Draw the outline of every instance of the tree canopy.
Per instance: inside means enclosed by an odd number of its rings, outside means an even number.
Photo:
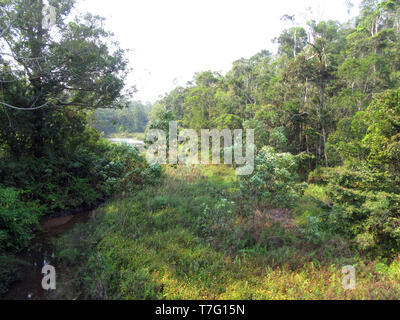
[[[53,25],[48,25],[45,20],[47,8],[43,1],[29,0],[1,0],[0,5],[1,9],[0,20],[0,59],[1,67],[0,83],[1,87],[0,98],[0,141],[11,152],[18,156],[22,154],[33,154],[36,158],[57,151],[65,145],[65,141],[71,133],[71,129],[82,130],[82,109],[106,108],[126,104],[123,89],[125,85],[124,80],[128,70],[125,53],[112,39],[112,34],[103,29],[103,18],[89,14],[69,21],[68,17],[74,5],[74,0],[49,1],[49,5],[54,8],[55,20]]]

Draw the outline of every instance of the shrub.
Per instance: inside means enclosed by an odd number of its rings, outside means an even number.
[[[396,194],[383,192],[363,191],[355,189],[349,189],[336,185],[331,185],[329,194],[335,204],[333,210],[328,217],[328,225],[336,224],[339,231],[349,234],[355,238],[361,249],[372,249],[382,251],[382,254],[389,254],[400,249],[400,196]]]
[[[104,176],[108,177],[107,183],[115,184],[118,191],[131,191],[144,184],[156,184],[160,182],[162,171],[162,167],[158,164],[148,164],[146,158],[141,154],[137,148],[126,144],[116,144],[111,146],[111,149],[106,156],[110,161],[106,167],[104,167]]]
[[[235,212],[235,203],[224,198],[223,198],[213,203],[207,204],[203,202],[201,214],[197,219],[197,224],[200,235],[208,239],[212,239],[218,235],[227,238],[231,233],[233,228],[232,223],[233,216]]]
[[[11,188],[6,188],[0,185],[0,249],[14,249],[18,250],[26,246],[33,237],[32,230],[39,226],[40,207],[36,203],[30,202],[21,202],[20,199],[21,191]]]
[[[311,174],[308,180],[326,184],[326,195],[331,205],[326,214],[320,217],[321,226],[326,229],[346,235],[354,239],[360,249],[377,251],[381,254],[390,254],[400,248],[400,196],[396,193],[397,187],[395,182],[389,174],[363,168],[343,168],[318,169]]]
[[[18,162],[10,158],[3,158],[0,164],[0,179],[5,186],[13,188],[25,190],[22,196],[22,200],[29,201],[39,201],[45,214],[63,211],[72,211],[78,209],[90,209],[117,191],[131,191],[143,184],[157,183],[161,176],[161,166],[150,166],[136,148],[126,145],[113,145],[107,142],[97,141],[97,143],[78,146],[74,153],[60,157],[35,159],[31,157],[20,158]]]
[[[326,185],[330,184],[339,185],[346,188],[351,188],[368,191],[385,191],[390,193],[397,189],[395,177],[388,172],[381,172],[367,168],[360,167],[355,169],[344,167],[338,167],[336,168],[318,168],[309,174],[308,181],[310,183]]]
[[[272,147],[265,147],[258,152],[255,158],[253,175],[241,177],[240,184],[240,188],[244,196],[251,199],[254,205],[265,205],[271,207],[291,207],[298,198],[298,193],[301,189],[297,184],[298,177],[296,172],[297,168],[297,164],[294,156],[289,153],[276,153]]]

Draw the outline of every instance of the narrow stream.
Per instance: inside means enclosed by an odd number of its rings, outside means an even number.
[[[41,273],[43,266],[50,264],[54,266],[57,271],[57,266],[51,263],[55,263],[56,258],[49,244],[50,239],[61,235],[69,230],[78,223],[85,222],[89,219],[89,212],[86,212],[78,214],[54,218],[46,218],[41,221],[42,232],[38,233],[31,246],[22,252],[18,257],[19,258],[29,263],[23,270],[23,279],[13,284],[8,292],[2,298],[6,300],[45,300],[48,298],[48,294],[42,287],[41,283],[44,275]]]
[[[31,246],[18,255],[18,258],[28,263],[23,272],[23,278],[13,284],[9,290],[2,298],[6,300],[45,300],[49,298],[48,292],[43,289],[41,284],[44,275],[41,273],[43,266],[48,265],[55,266],[57,275],[57,267],[55,264],[56,258],[49,244],[49,239],[59,236],[72,228],[76,223],[85,222],[89,219],[89,212],[82,212],[84,213],[54,218],[46,218],[41,221],[41,226],[43,231],[38,233]],[[126,143],[138,147],[140,151],[144,146],[144,142],[132,139],[121,138],[109,139],[112,143]]]

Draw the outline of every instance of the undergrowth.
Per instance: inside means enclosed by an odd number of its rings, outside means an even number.
[[[54,298],[83,299],[398,299],[400,295],[400,258],[367,260],[358,250],[351,239],[334,233],[320,227],[317,220],[329,206],[329,199],[323,187],[310,185],[295,207],[290,211],[278,208],[254,207],[242,202],[240,186],[232,168],[221,166],[209,166],[203,168],[191,167],[167,168],[163,183],[159,186],[149,186],[127,197],[114,200],[94,212],[90,223],[76,228],[70,233],[54,241],[59,262],[64,271],[61,276],[61,283],[54,294]],[[341,268],[346,265],[353,265],[357,272],[357,285],[355,290],[343,290]]]

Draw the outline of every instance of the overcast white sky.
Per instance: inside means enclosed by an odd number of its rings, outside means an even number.
[[[195,72],[207,70],[226,72],[230,69],[233,62],[243,57],[247,58],[266,48],[275,53],[275,47],[271,42],[281,31],[290,26],[279,20],[285,14],[296,14],[300,23],[306,12],[306,8],[311,7],[314,13],[313,17],[318,20],[333,19],[343,22],[358,14],[358,7],[361,0],[353,0],[354,6],[349,16],[344,0],[146,0],[80,0],[77,8],[79,12],[89,12],[106,17],[106,29],[114,32],[122,48],[132,48],[129,58],[133,71],[129,78],[129,84],[135,84],[139,91],[134,95],[135,100],[154,102],[178,85],[184,85],[191,80]]]

